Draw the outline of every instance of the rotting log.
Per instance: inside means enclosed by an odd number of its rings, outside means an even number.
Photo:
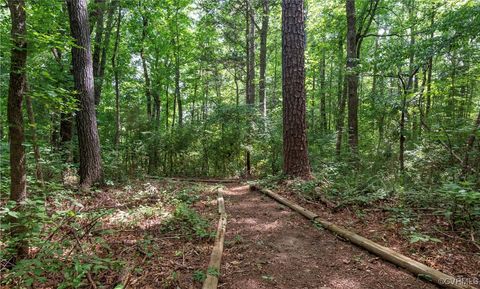
[[[319,225],[358,246],[363,248],[372,253],[400,267],[401,267],[418,276],[435,283],[445,288],[460,289],[473,289],[475,288],[467,284],[462,284],[462,279],[457,279],[454,277],[443,273],[426,265],[421,263],[370,240],[321,218],[316,214],[294,203],[267,189],[262,188],[256,185],[251,185],[250,188],[253,191],[259,191],[299,213],[314,223]]]
[[[218,284],[218,278],[220,274],[221,261],[222,253],[223,253],[224,239],[226,230],[227,218],[226,214],[224,201],[223,196],[224,191],[222,189],[218,189],[218,195],[217,199],[218,207],[218,211],[220,215],[217,230],[215,241],[207,271],[207,277],[203,284],[203,289],[216,289]]]

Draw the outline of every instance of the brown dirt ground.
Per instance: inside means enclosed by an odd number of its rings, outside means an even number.
[[[190,191],[192,184],[155,182],[148,183],[141,182],[134,184],[129,188],[105,188],[100,191],[90,195],[79,195],[76,200],[83,205],[83,212],[100,211],[113,208],[114,213],[106,216],[101,221],[87,236],[79,240],[86,253],[95,252],[96,256],[106,257],[123,263],[123,268],[106,270],[91,276],[97,288],[115,288],[119,285],[128,283],[128,288],[170,288],[174,289],[201,288],[202,284],[200,280],[195,280],[194,274],[206,269],[210,255],[213,238],[201,238],[193,234],[186,234],[177,230],[165,230],[165,219],[163,213],[173,213],[176,206],[165,200],[165,194],[176,194],[182,190]],[[198,199],[192,204],[191,208],[210,224],[210,231],[215,233],[217,217],[216,192],[205,186],[198,195]],[[35,282],[30,288],[52,289],[57,287],[64,279],[63,272],[46,273],[46,283]],[[55,242],[70,235],[67,226],[62,226],[51,242]],[[101,245],[95,238],[104,231],[110,229],[111,233],[103,236],[105,244]],[[18,284],[0,285],[0,289],[23,288]],[[81,288],[94,288],[92,284],[85,279]],[[141,212],[148,207],[150,212],[162,211],[160,215]],[[69,204],[62,204],[58,209],[69,209]],[[122,219],[131,220],[134,213],[137,219],[124,223]],[[83,221],[79,221],[79,225],[85,225]],[[72,253],[77,254],[78,250],[74,249]],[[0,272],[1,281],[3,272]]]
[[[245,289],[268,288],[310,288],[315,289],[352,288],[419,288],[438,288],[432,284],[418,279],[394,265],[383,261],[350,243],[342,241],[327,231],[314,228],[310,222],[288,208],[256,192],[251,192],[247,186],[231,186],[225,198],[228,221],[219,288]]]
[[[480,284],[471,283],[480,280],[480,251],[469,239],[460,237],[454,232],[450,232],[449,225],[442,217],[423,212],[415,222],[421,232],[425,232],[441,240],[441,242],[426,242],[410,243],[408,236],[403,235],[404,226],[398,221],[393,221],[391,212],[379,209],[370,209],[374,207],[379,208],[389,204],[369,204],[369,208],[353,207],[346,207],[334,212],[322,203],[308,201],[292,191],[286,186],[281,186],[275,192],[316,213],[322,218],[333,222],[361,235],[436,269],[460,279],[464,278],[469,281],[469,285],[480,288]],[[441,228],[435,231],[435,227]]]

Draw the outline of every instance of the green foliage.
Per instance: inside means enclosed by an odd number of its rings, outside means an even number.
[[[214,236],[214,232],[211,230],[209,222],[200,216],[197,212],[190,208],[184,203],[179,203],[176,208],[172,217],[165,225],[165,229],[163,230],[177,232],[180,234],[185,235],[189,237],[206,238],[210,238]]]
[[[193,274],[193,280],[199,282],[203,282],[207,277],[205,273],[206,272],[204,272],[200,270],[196,270]]]
[[[220,273],[217,268],[215,268],[209,267],[207,270],[207,274],[213,276],[219,277],[220,275]]]
[[[109,213],[109,211],[98,213],[80,213],[75,209],[62,211],[58,210],[52,211],[47,209],[46,199],[54,198],[56,203],[70,202],[74,209],[77,204],[72,191],[64,190],[62,191],[54,191],[46,196],[38,192],[33,197],[26,200],[22,205],[22,210],[18,210],[13,202],[8,202],[0,212],[0,219],[9,221],[3,222],[0,228],[3,247],[0,254],[0,260],[11,260],[15,252],[11,250],[20,242],[27,242],[31,248],[35,248],[33,255],[29,258],[19,260],[11,270],[3,273],[2,284],[8,284],[23,287],[29,287],[48,282],[47,276],[55,276],[59,279],[58,288],[76,288],[85,286],[86,274],[92,274],[97,275],[112,270],[119,270],[122,266],[122,261],[116,260],[110,255],[99,255],[78,241],[98,226],[99,219]],[[94,237],[95,244],[108,252],[108,246],[102,235]],[[23,228],[22,232],[13,237],[7,234],[12,226]],[[59,240],[57,234],[62,235]],[[106,230],[103,235],[108,234]]]
[[[443,214],[457,226],[462,227],[466,227],[471,226],[480,229],[480,192],[476,190],[472,189],[472,184],[466,183],[461,184],[447,183],[440,188],[439,202],[444,208]]]

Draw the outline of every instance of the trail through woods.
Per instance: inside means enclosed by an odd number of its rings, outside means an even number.
[[[326,230],[314,228],[310,222],[288,208],[273,201],[267,197],[249,190],[248,186],[230,186],[224,195],[228,221],[219,288],[253,288],[310,288],[314,289],[341,288],[438,288],[434,285],[418,279],[393,265],[380,259],[349,243],[340,240]]]

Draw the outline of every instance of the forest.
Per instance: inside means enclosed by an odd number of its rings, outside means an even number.
[[[480,0],[3,0],[0,9],[0,288],[289,288],[480,288]]]

